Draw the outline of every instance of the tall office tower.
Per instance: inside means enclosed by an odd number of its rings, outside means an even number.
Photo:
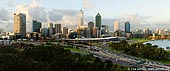
[[[56,29],[57,28],[53,27],[53,35],[56,34]]]
[[[101,28],[101,34],[107,34],[108,32],[108,25],[102,25]]]
[[[119,22],[117,21],[115,22],[114,23],[114,31],[118,31],[119,29]]]
[[[101,27],[106,29],[107,31],[108,29],[108,25],[102,25]]]
[[[166,35],[169,35],[170,34],[170,30],[168,29],[166,29],[164,30]]]
[[[89,22],[88,25],[89,28],[93,28],[94,27],[94,23],[93,22]]]
[[[162,34],[162,30],[160,28],[158,31],[158,35],[161,35]]]
[[[85,29],[84,27],[84,37],[88,38],[92,36],[89,35],[91,35],[90,30],[87,26]]]
[[[158,27],[155,31],[155,34],[159,34],[159,30]]]
[[[67,27],[63,27],[63,31],[61,32],[65,35],[68,34],[68,28]]]
[[[61,33],[61,24],[55,24],[55,28],[56,34],[59,33]]]
[[[85,33],[84,35],[84,29],[82,29],[78,28],[77,30],[77,34],[79,38],[80,38],[84,37]]]
[[[36,21],[38,20],[33,20],[32,23],[32,32],[35,32],[40,33],[40,29],[42,26],[41,22]]]
[[[48,35],[50,37],[52,37],[53,33],[53,23],[48,23],[48,32],[49,30]]]
[[[98,27],[100,31],[101,27],[101,15],[98,13],[95,18],[95,20],[96,26],[94,27]]]
[[[93,22],[89,22],[88,25],[88,27],[90,31],[90,37],[92,37],[93,33],[93,32],[94,23]]]
[[[40,28],[41,36],[46,37],[48,36],[48,28]]]
[[[26,36],[26,14],[20,13],[18,14],[14,13],[14,33],[15,33],[21,36],[21,38],[27,37]]]
[[[152,40],[156,39],[155,38],[155,33],[153,33],[152,36]]]
[[[135,29],[135,34],[143,34],[143,31],[141,29],[137,29],[136,31]]]
[[[130,33],[130,22],[125,22],[125,33]]]
[[[99,38],[99,31],[98,27],[93,27],[93,37],[97,38],[98,36]]]
[[[144,29],[143,33],[146,34],[150,34],[150,32],[149,28],[145,28],[147,29]]]
[[[80,10],[78,17],[78,27],[79,29],[82,25],[83,27],[83,10]]]
[[[166,33],[166,31],[164,30],[160,30],[159,33],[159,35],[165,35]]]

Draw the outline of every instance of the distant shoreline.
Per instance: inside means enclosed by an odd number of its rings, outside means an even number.
[[[164,39],[164,40],[151,40],[147,42],[144,42],[143,44],[146,44],[146,43],[151,43],[152,45],[157,45],[159,48],[162,48],[166,50],[167,50],[166,47],[170,47],[170,45],[168,45],[169,44],[170,40]],[[163,41],[161,42],[161,41]],[[164,42],[162,43],[162,42]]]

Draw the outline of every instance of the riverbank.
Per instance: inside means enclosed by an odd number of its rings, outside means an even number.
[[[149,41],[144,43],[144,44],[149,43],[153,44],[151,45],[156,45],[160,48],[164,48],[165,50],[169,50],[170,48],[170,43],[169,45],[170,41],[170,40],[152,40],[154,41]],[[167,49],[167,47],[168,47],[168,48]]]
[[[137,43],[142,43],[150,41],[150,39],[144,38],[131,38],[128,40],[126,41],[130,44]]]
[[[157,62],[163,63],[166,64],[170,64],[170,61],[168,60],[159,60],[155,61],[157,60],[152,60],[148,58],[146,58],[135,56],[130,55],[126,54],[121,51],[117,51],[113,49],[110,47],[107,49],[113,52],[119,53],[120,54],[124,54],[132,57],[141,59],[146,60]],[[170,51],[165,51],[168,52]]]
[[[146,45],[138,43],[130,44],[128,44],[124,41],[122,41],[118,43],[109,43],[109,50],[116,52],[125,54],[139,58],[150,60],[151,60],[163,63],[169,64],[170,60],[169,62],[170,57],[169,59],[170,55],[170,52],[167,51],[159,48],[156,46]]]

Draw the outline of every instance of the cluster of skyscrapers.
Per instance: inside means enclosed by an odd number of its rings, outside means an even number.
[[[112,36],[113,35],[109,35],[109,32],[108,25],[102,25],[102,18],[100,14],[101,13],[97,13],[97,15],[95,17],[95,22],[92,22],[92,21],[88,23],[88,26],[84,26],[84,14],[83,10],[80,10],[78,14],[78,23],[77,30],[75,31],[69,31],[69,28],[65,27],[64,26],[62,31],[61,28],[61,24],[55,24],[53,27],[53,23],[48,22],[48,28],[42,28],[42,23],[36,20],[33,20],[32,23],[32,32],[30,33],[26,33],[26,14],[21,13],[17,14],[15,12],[14,17],[14,30],[15,38],[34,38],[39,39],[40,37],[47,38],[45,37],[54,38],[69,38],[75,36],[77,36],[73,38],[96,38],[108,36]],[[125,33],[130,33],[130,22],[125,22]],[[120,31],[119,24],[119,22],[117,21],[115,22],[114,23],[114,29],[115,33],[116,31]],[[73,35],[68,35],[71,34]]]
[[[44,40],[46,37],[52,38],[56,39],[54,38],[66,38],[66,37],[68,34],[68,28],[67,27],[63,27],[63,31],[61,30],[62,28],[61,29],[61,24],[58,24],[48,23],[48,27],[47,28],[43,28],[41,27],[41,23],[36,21],[33,21],[32,29],[33,28],[38,30],[36,31],[31,31],[34,33],[39,33],[39,36],[36,38],[41,37],[43,37]]]
[[[42,27],[42,23],[36,20],[33,20],[32,23],[32,31],[31,33],[27,33],[26,30],[26,14],[20,13],[14,13],[14,32],[12,33],[8,33],[5,35],[14,35],[12,38],[17,38],[15,39],[21,38],[36,39],[36,40],[40,39],[44,39],[48,38],[53,39],[70,38],[96,38],[112,36],[135,37],[146,37],[151,36],[152,32],[147,28],[142,31],[142,30],[131,31],[130,26],[130,22],[125,22],[124,25],[125,26],[124,29],[126,30],[122,31],[120,28],[120,23],[119,21],[115,21],[113,26],[114,30],[113,32],[109,31],[108,26],[109,25],[106,25],[102,24],[102,18],[100,14],[101,13],[97,13],[96,17],[95,15],[95,19],[94,23],[93,21],[88,22],[87,26],[85,26],[84,19],[84,14],[83,10],[80,10],[78,14],[78,22],[77,29],[73,31],[66,27],[61,28],[61,24],[54,24],[49,22],[47,28]],[[154,32],[154,36],[158,35],[162,35],[162,34],[166,35],[170,34],[169,31],[170,30],[157,30]],[[3,31],[3,29],[0,29],[0,33],[4,32]],[[10,36],[7,38],[10,38],[12,37]]]
[[[112,34],[108,34],[110,33],[108,27],[108,25],[106,25],[102,24],[102,18],[100,14],[101,13],[97,13],[97,15],[95,17],[95,22],[90,22],[89,21],[88,26],[84,26],[83,18],[84,14],[82,10],[80,10],[79,14],[77,33],[77,38],[84,38],[82,37],[87,38],[96,38],[100,37],[115,36],[119,36],[120,33],[122,35],[123,34],[121,29],[119,27],[119,21],[114,22],[114,32],[116,32]],[[130,22],[125,22],[125,31],[124,35],[126,35],[126,33],[130,33]]]
[[[47,37],[52,38],[56,38],[58,35],[58,38],[62,38],[66,37],[66,36],[68,33],[68,29],[67,27],[63,27],[63,34],[61,28],[61,24],[55,24],[55,26],[53,26],[53,23],[48,23],[48,28],[42,28],[42,23],[36,20],[33,20],[32,23],[32,32],[30,33],[26,33],[26,15],[22,13],[15,13],[14,16],[14,36],[15,34],[14,38],[18,39],[19,38],[27,38],[34,39],[38,40],[39,38],[43,37],[43,39]]]
[[[83,19],[84,15],[83,10],[80,10],[78,20],[77,36],[79,38],[83,38],[83,37],[87,38],[98,37],[100,36],[101,33],[102,35],[101,30],[101,23],[102,19],[101,21],[101,15],[98,13],[95,18],[95,24],[94,22],[90,22],[89,21],[88,26],[84,26],[84,22]]]

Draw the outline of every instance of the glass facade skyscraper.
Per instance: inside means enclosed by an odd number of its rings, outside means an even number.
[[[40,33],[40,29],[42,25],[41,26],[41,22],[36,21],[38,20],[33,20],[32,23],[32,32],[36,32]]]
[[[98,27],[100,31],[101,27],[101,15],[98,13],[95,18],[95,22],[96,24],[95,23],[96,26],[94,27]]]
[[[125,33],[130,33],[130,22],[125,22]]]

